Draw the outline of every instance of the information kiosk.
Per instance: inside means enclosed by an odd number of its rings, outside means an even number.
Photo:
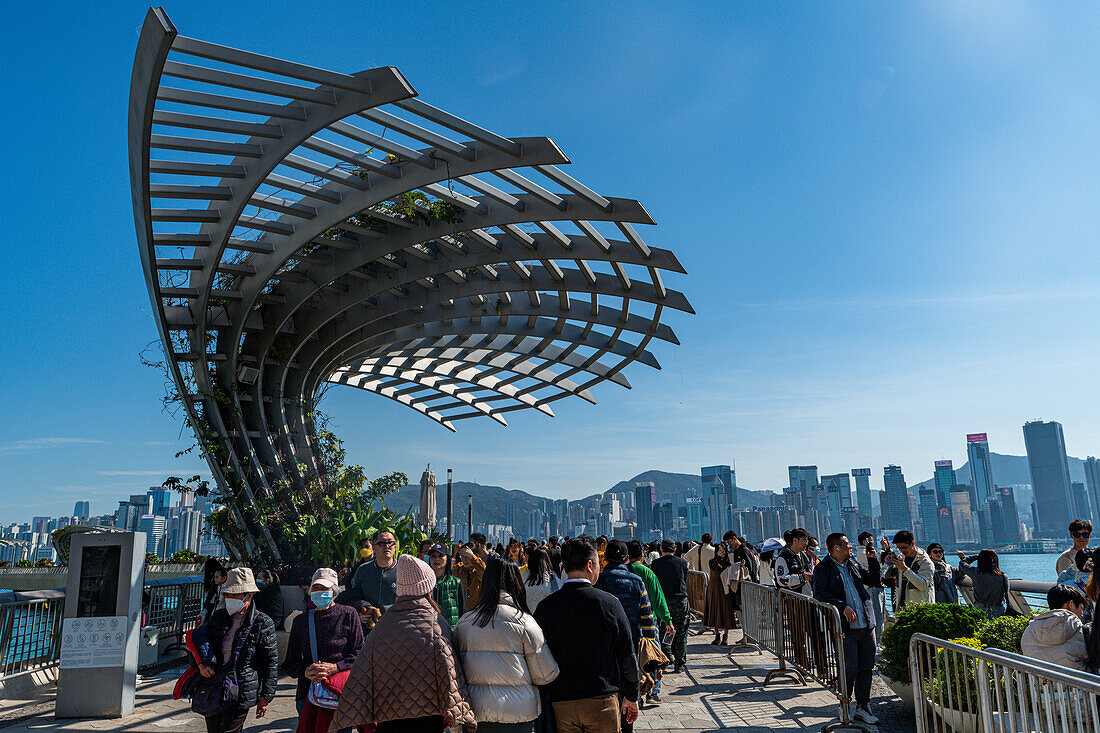
[[[85,533],[72,536],[63,620],[60,635],[60,660],[55,711],[56,718],[121,717],[133,712],[141,621],[146,537],[144,533]]]

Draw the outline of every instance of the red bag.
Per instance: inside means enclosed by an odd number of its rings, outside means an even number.
[[[342,694],[342,691],[350,674],[350,670],[339,671],[321,681],[322,685],[333,692],[338,695]]]

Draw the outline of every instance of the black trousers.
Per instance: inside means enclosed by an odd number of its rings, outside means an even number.
[[[442,716],[431,716],[420,718],[395,720],[377,724],[377,733],[441,733],[445,728]]]
[[[866,706],[869,701],[876,650],[873,627],[872,628],[852,629],[845,633],[844,648],[845,673],[849,694],[859,706]]]
[[[686,642],[689,631],[690,615],[689,601],[687,597],[681,598],[671,598],[667,600],[672,622],[677,630],[670,644],[662,643],[662,650],[676,666],[684,666],[686,662]]]
[[[235,708],[217,715],[205,716],[206,725],[208,733],[240,733],[247,718],[250,708],[242,709]]]

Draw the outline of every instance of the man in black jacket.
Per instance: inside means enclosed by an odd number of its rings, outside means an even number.
[[[865,587],[868,573],[853,560],[851,541],[842,533],[832,533],[826,539],[826,546],[830,557],[818,563],[813,574],[813,595],[816,600],[834,605],[839,610],[844,642],[844,670],[849,692],[854,698],[856,708],[852,715],[855,720],[872,725],[879,721],[869,710],[870,690],[875,659],[875,611]]]
[[[561,589],[541,600],[534,615],[545,635],[546,641],[561,672],[548,688],[560,732],[586,731],[601,733],[617,733],[620,729],[620,715],[631,725],[638,717],[639,673],[630,626],[622,606],[616,597],[592,586],[601,574],[596,546],[582,539],[571,539],[562,548],[563,567],[568,577]]]
[[[676,542],[666,538],[661,545],[661,556],[651,563],[651,569],[657,577],[662,589],[671,615],[675,633],[671,643],[662,643],[663,651],[674,663],[674,673],[682,672],[686,664],[686,642],[690,618],[690,610],[687,589],[688,563],[681,557],[674,556]]]

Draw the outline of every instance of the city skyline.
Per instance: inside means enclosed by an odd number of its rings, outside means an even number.
[[[200,1],[172,11],[180,27],[208,29],[211,41],[240,46],[238,27],[249,27],[248,49],[276,55],[289,47],[293,59],[348,72],[392,64],[413,76],[426,99],[508,135],[549,134],[577,164],[576,176],[598,190],[640,199],[660,225],[646,234],[656,246],[674,248],[688,272],[667,283],[689,294],[698,315],[672,319],[683,346],[657,353],[663,371],[630,374],[633,390],[598,389],[599,406],[555,404],[556,417],[509,415],[510,426],[464,424],[456,436],[386,400],[334,388],[324,404],[353,461],[374,477],[399,469],[416,476],[425,461],[453,467],[461,477],[577,497],[653,466],[686,473],[737,457],[740,484],[778,490],[788,463],[829,459],[826,474],[871,464],[877,490],[881,464],[894,462],[911,472],[930,457],[965,461],[955,436],[983,429],[1002,453],[1024,455],[1020,424],[1037,415],[1063,423],[1070,455],[1087,456],[1100,450],[1100,428],[1089,406],[1100,402],[1094,371],[1100,344],[1081,336],[1100,318],[1100,272],[1090,266],[1100,223],[1093,215],[1100,120],[1091,87],[1100,10],[1039,7],[1006,12],[997,23],[978,7],[824,8],[811,14],[731,6],[697,12],[642,4],[626,17],[612,8],[544,6],[534,11],[547,35],[523,39],[510,32],[519,10],[505,9],[459,37],[426,42],[385,37],[365,48],[353,34],[360,18],[336,9],[328,27],[319,28],[305,7],[275,3],[269,17]],[[0,278],[8,326],[0,337],[5,358],[0,436],[0,506],[26,514],[61,513],[79,495],[97,503],[168,476],[203,472],[198,456],[173,457],[193,442],[180,419],[160,412],[163,380],[136,357],[155,336],[136,251],[124,150],[127,99],[135,39],[131,7],[13,7],[9,25],[28,29],[1,50],[8,67],[24,69],[12,83],[13,93],[82,109],[88,132],[78,150],[55,145],[71,132],[71,119],[38,114],[39,105],[17,107],[3,120],[8,164],[15,170],[61,170],[97,183],[98,195],[50,186],[46,175],[26,181],[25,212],[9,228],[13,259]],[[39,225],[61,211],[86,224],[86,236],[59,239]],[[462,9],[401,4],[395,11],[466,26]],[[600,114],[558,114],[549,108],[564,99]],[[25,69],[60,34],[70,43]],[[66,71],[86,58],[98,59],[78,79]],[[449,71],[471,69],[460,84]],[[694,38],[687,51],[673,38]]]

